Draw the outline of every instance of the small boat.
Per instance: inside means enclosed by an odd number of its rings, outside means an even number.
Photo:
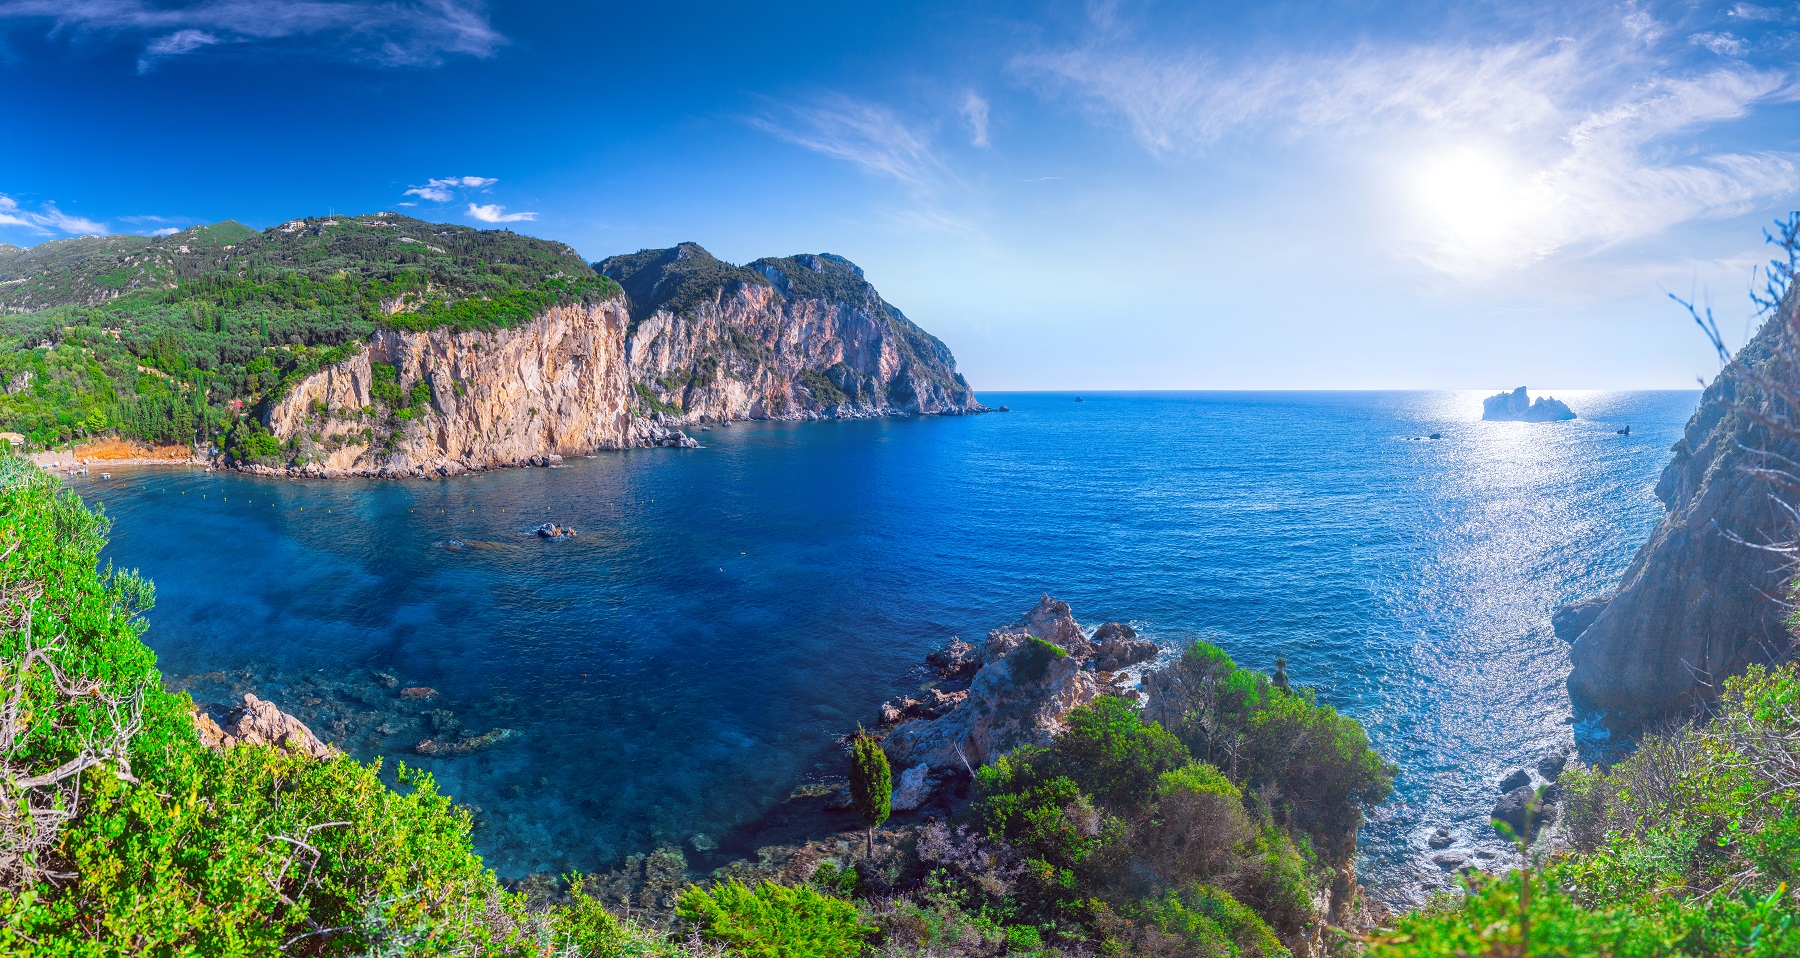
[[[108,480],[112,478],[111,473],[109,472],[102,472],[99,477],[104,480]]]

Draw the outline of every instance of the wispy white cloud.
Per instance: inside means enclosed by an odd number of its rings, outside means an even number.
[[[524,211],[509,214],[504,206],[496,204],[478,205],[470,202],[465,215],[476,220],[488,223],[503,223],[536,220],[538,212]]]
[[[752,125],[803,148],[850,163],[874,175],[893,179],[916,191],[929,191],[950,177],[948,170],[935,151],[929,134],[903,120],[889,108],[838,94],[806,102],[783,105],[771,114],[750,118]]]
[[[1485,276],[1561,253],[1591,251],[1650,236],[1686,221],[1737,215],[1800,192],[1800,154],[1706,149],[1704,134],[1714,125],[1746,116],[1760,107],[1800,99],[1800,81],[1790,67],[1759,68],[1737,60],[1677,68],[1667,50],[1645,48],[1665,29],[1644,11],[1629,7],[1623,21],[1582,39],[1563,36],[1489,44],[1368,45],[1327,57],[1289,57],[1230,63],[1209,50],[1160,50],[1143,43],[1107,39],[1081,48],[1035,52],[1016,59],[1015,69],[1053,95],[1068,96],[1105,122],[1121,124],[1145,150],[1171,164],[1254,141],[1354,142],[1382,156],[1416,206],[1400,246],[1424,263],[1453,275]],[[1727,34],[1692,40],[1728,57],[1743,52]]]
[[[182,231],[180,227],[167,227],[149,231],[147,235],[160,237],[173,235]]]
[[[74,235],[102,234],[108,231],[104,223],[60,211],[54,203],[45,203],[34,210],[27,209],[10,197],[0,193],[0,226],[22,226],[42,235],[53,235],[58,232]]]
[[[487,190],[498,182],[497,178],[473,176],[437,178],[430,178],[425,185],[411,188],[405,191],[402,195],[417,196],[426,201],[438,203],[450,203],[455,197],[455,191],[465,189]]]
[[[990,107],[988,101],[973,91],[969,91],[966,95],[962,108],[962,114],[970,129],[971,145],[981,148],[990,147],[989,128],[989,119]]]
[[[141,38],[144,45],[138,64],[140,72],[149,72],[160,59],[188,54],[213,45],[305,40],[314,53],[389,66],[433,66],[452,56],[491,57],[507,40],[492,27],[481,0],[199,0],[195,2],[158,3],[151,0],[0,0],[0,20],[48,22],[52,33],[75,32]]]
[[[1744,39],[1727,32],[1716,32],[1708,31],[1690,35],[1689,40],[1693,45],[1702,46],[1718,55],[1732,57],[1741,56],[1746,52],[1748,45]]]
[[[1779,8],[1762,6],[1741,2],[1734,5],[1728,10],[1727,15],[1732,18],[1752,22],[1772,22],[1786,19],[1794,14]]]

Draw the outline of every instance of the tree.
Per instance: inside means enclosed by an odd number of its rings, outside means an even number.
[[[888,819],[891,808],[892,776],[888,760],[878,741],[861,731],[852,739],[850,777],[850,790],[852,806],[867,830],[867,852],[872,859],[872,831]]]

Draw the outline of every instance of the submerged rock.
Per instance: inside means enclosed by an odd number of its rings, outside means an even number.
[[[1485,399],[1483,403],[1483,420],[1496,421],[1552,422],[1577,419],[1576,414],[1564,403],[1552,397],[1540,397],[1534,402],[1530,399],[1526,387],[1522,386],[1509,393],[1504,392]]]
[[[1448,847],[1452,842],[1452,837],[1447,828],[1439,827],[1427,840],[1428,846],[1433,849],[1443,849]]]
[[[505,728],[497,728],[481,735],[448,742],[440,742],[430,739],[426,739],[418,743],[414,748],[417,753],[432,757],[445,757],[465,754],[490,747],[515,737],[519,734],[516,730]]]
[[[427,701],[437,698],[439,694],[437,690],[429,687],[415,687],[400,688],[399,694],[404,698],[416,700]]]

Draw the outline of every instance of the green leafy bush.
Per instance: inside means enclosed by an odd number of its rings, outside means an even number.
[[[1350,852],[1366,811],[1381,803],[1391,792],[1395,768],[1374,751],[1361,724],[1318,702],[1310,689],[1282,689],[1261,673],[1238,668],[1222,650],[1203,642],[1194,642],[1165,672],[1155,675],[1151,717],[1175,733],[1196,757],[1220,767],[1232,780],[1270,796],[1277,819],[1307,837],[1311,845],[1327,858],[1340,859]]]
[[[861,952],[864,941],[875,929],[864,924],[855,904],[828,896],[808,886],[785,886],[766,881],[753,889],[734,879],[709,890],[694,885],[682,894],[676,906],[677,917],[699,931],[707,939],[727,946],[733,953],[750,958],[848,958]]]

